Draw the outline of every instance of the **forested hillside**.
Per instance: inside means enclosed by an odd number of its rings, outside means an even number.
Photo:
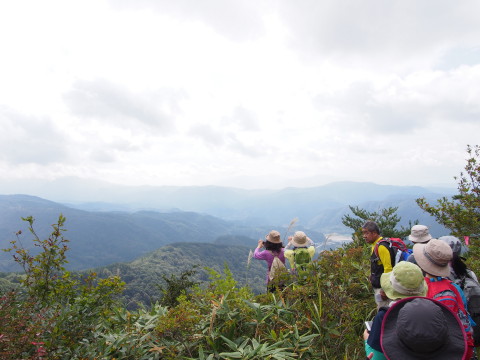
[[[32,257],[27,253],[17,253],[19,262],[26,266],[21,288],[15,293],[4,291],[0,297],[0,355],[7,359],[121,359],[128,360],[169,359],[260,359],[273,358],[286,360],[297,359],[344,359],[361,360],[365,358],[361,337],[364,321],[371,319],[375,312],[375,305],[369,283],[369,248],[351,243],[336,250],[323,252],[310,266],[309,276],[301,285],[292,274],[286,277],[284,290],[274,293],[255,295],[249,287],[241,286],[242,280],[263,282],[261,265],[253,262],[247,272],[247,248],[215,244],[183,243],[166,246],[128,264],[112,265],[105,269],[98,269],[100,278],[94,272],[80,277],[62,270],[64,239],[62,235],[63,221],[61,217],[47,240],[37,239],[44,252]],[[199,258],[214,262],[218,264],[221,259],[245,269],[235,274],[227,267],[217,271],[212,270],[206,279],[203,274],[196,280],[207,280],[197,286],[184,286],[179,277],[172,285],[182,292],[168,303],[148,291],[158,284],[163,270],[172,273],[194,266]],[[133,302],[125,303],[123,280],[127,282],[126,289],[135,300],[151,300],[146,307],[131,306]],[[470,243],[472,253],[469,262],[469,267],[478,272],[478,240]],[[145,277],[149,284],[139,279]]]
[[[27,230],[27,224],[20,218],[30,216],[34,217],[36,230],[40,237],[46,236],[50,231],[51,221],[61,213],[66,217],[66,237],[69,241],[69,261],[67,268],[73,270],[82,270],[114,263],[131,261],[165,245],[178,242],[194,242],[211,243],[226,242],[233,245],[255,247],[258,239],[275,227],[285,235],[288,222],[292,219],[285,219],[286,225],[277,225],[267,224],[256,226],[223,220],[209,215],[182,211],[164,213],[156,211],[122,212],[99,212],[79,210],[36,197],[21,195],[0,196],[0,243],[3,248],[7,247],[10,241],[16,239],[15,235],[20,229],[23,233],[21,237],[22,243],[27,249],[33,246],[30,235]],[[325,243],[324,234],[315,231],[306,230],[309,235],[321,248],[335,248],[341,244],[335,243]],[[0,271],[16,271],[20,269],[7,254],[0,252]],[[303,226],[296,226],[295,230],[305,230]]]
[[[184,271],[197,267],[197,274],[192,278],[200,283],[208,281],[208,273],[203,267],[211,268],[218,272],[223,272],[225,265],[231,270],[234,277],[241,286],[249,285],[256,294],[261,293],[265,291],[266,262],[254,259],[248,260],[250,249],[246,246],[199,243],[175,243],[163,247],[131,262],[114,264],[94,270],[102,277],[117,275],[127,284],[123,295],[128,303],[137,302],[149,305],[153,302],[158,301],[161,296],[158,285],[165,285],[161,277],[173,274],[177,275]]]
[[[417,220],[429,226],[434,237],[448,233],[443,226],[435,222],[433,217],[419,208],[415,201],[417,197],[424,196],[431,202],[444,195],[421,187],[388,186],[369,183],[342,182],[307,189],[291,188],[273,191],[249,190],[215,187],[190,187],[130,188],[103,186],[101,193],[95,192],[100,199],[111,200],[116,193],[118,203],[76,203],[68,206],[33,196],[23,195],[0,195],[0,243],[7,244],[14,238],[17,231],[27,229],[20,217],[34,216],[39,235],[45,235],[48,231],[51,220],[61,213],[67,217],[68,231],[67,236],[70,241],[69,269],[78,270],[133,260],[167,244],[178,242],[215,242],[221,236],[239,236],[250,240],[243,245],[254,246],[256,239],[274,228],[284,233],[292,218],[299,218],[295,230],[305,230],[318,245],[323,246],[325,239],[324,234],[334,232],[346,235],[352,232],[342,224],[341,217],[349,212],[348,205],[359,206],[371,211],[392,206],[397,208],[401,219],[400,225],[407,225],[409,220]],[[0,252],[0,271],[11,271],[20,269],[4,254]],[[82,184],[76,183],[74,191],[64,193],[74,197],[83,191]],[[336,248],[340,243],[328,243],[325,248]],[[112,209],[129,209],[133,211],[113,211]],[[71,206],[81,207],[88,210],[82,210]],[[126,207],[127,200],[132,202]]]
[[[281,359],[329,357],[341,351],[355,360],[362,352],[358,337],[364,319],[368,318],[373,299],[366,285],[367,279],[363,262],[364,253],[362,249],[342,249],[323,253],[321,259],[312,263],[310,277],[304,285],[298,286],[293,275],[286,280],[284,293],[256,295],[247,286],[240,286],[240,280],[226,267],[219,271],[210,270],[207,281],[195,286],[184,286],[180,280],[171,284],[181,293],[166,303],[164,295],[161,299],[152,299],[148,307],[130,307],[121,296],[124,290],[124,280],[140,287],[145,286],[129,278],[136,271],[142,271],[142,276],[159,275],[145,267],[166,266],[162,259],[169,259],[173,267],[165,270],[171,272],[194,264],[185,260],[211,257],[224,258],[232,264],[245,262],[245,272],[237,275],[263,284],[264,276],[250,276],[246,266],[247,261],[238,251],[247,255],[246,248],[208,244],[180,244],[166,247],[126,266],[112,266],[99,277],[94,273],[78,276],[64,270],[68,249],[64,235],[65,218],[60,216],[47,240],[37,239],[36,243],[43,251],[33,256],[17,247],[11,249],[25,269],[18,292],[4,292],[0,298],[0,325],[3,333],[0,339],[0,355],[7,359],[38,359],[46,356],[50,359],[163,359],[222,359],[241,358],[262,359],[270,357]],[[153,278],[149,286],[155,287],[157,278]],[[351,305],[338,309],[339,303]]]

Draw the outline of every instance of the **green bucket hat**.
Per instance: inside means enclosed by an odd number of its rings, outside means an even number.
[[[380,280],[381,286],[388,298],[392,300],[410,297],[413,296],[426,296],[428,288],[420,267],[410,262],[402,261],[395,265],[391,272],[382,274]]]

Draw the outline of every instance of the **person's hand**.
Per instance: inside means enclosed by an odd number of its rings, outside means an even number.
[[[366,340],[369,338],[369,333],[367,329],[365,329],[363,335],[363,339]]]
[[[292,244],[293,236],[289,236],[288,239],[288,241],[287,246],[291,246]]]
[[[263,240],[261,239],[258,240],[257,248],[262,248],[264,245]]]

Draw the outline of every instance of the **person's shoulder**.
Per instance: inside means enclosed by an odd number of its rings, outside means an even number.
[[[390,252],[391,248],[390,243],[387,241],[381,241],[377,243],[377,251],[380,252]]]
[[[256,248],[254,252],[254,258],[261,259],[267,258],[265,257],[268,256],[269,251],[265,250],[263,250]]]
[[[383,306],[379,308],[377,313],[380,314],[384,315],[389,309],[389,307]]]

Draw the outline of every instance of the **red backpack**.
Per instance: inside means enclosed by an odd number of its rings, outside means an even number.
[[[412,250],[408,248],[404,242],[399,238],[383,238],[379,241],[378,241],[374,248],[374,252],[377,258],[379,257],[378,250],[378,245],[383,245],[387,247],[391,253],[392,267],[401,261],[406,261],[410,254],[412,254]]]
[[[457,315],[464,326],[467,336],[467,340],[470,346],[473,346],[472,328],[469,317],[464,304],[462,297],[457,288],[449,279],[440,277],[435,278],[427,278],[425,279],[428,285],[428,291],[426,296],[441,302],[441,303],[445,305]]]

